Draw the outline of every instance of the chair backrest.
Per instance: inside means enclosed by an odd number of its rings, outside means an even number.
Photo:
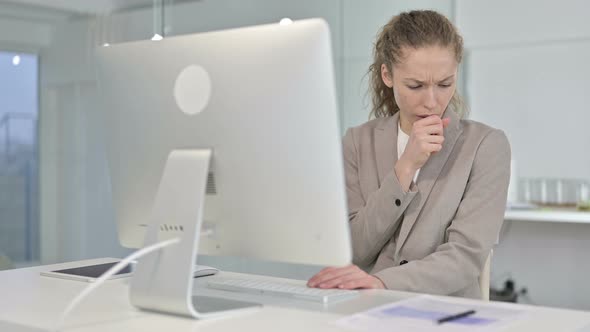
[[[489,301],[490,289],[490,278],[491,262],[491,258],[493,253],[493,249],[489,255],[485,263],[479,278],[480,288],[481,288],[482,300],[487,301]]]

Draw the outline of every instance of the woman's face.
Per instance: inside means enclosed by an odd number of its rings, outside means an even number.
[[[456,89],[457,70],[458,64],[452,49],[438,46],[430,46],[416,49],[412,48],[404,48],[402,60],[397,64],[393,65],[392,76],[384,64],[381,69],[382,79],[387,86],[393,89],[395,98],[400,110],[400,124],[405,133],[410,133],[413,123],[422,118],[432,115],[442,116],[450,101]]]

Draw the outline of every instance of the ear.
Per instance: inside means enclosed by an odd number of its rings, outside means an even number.
[[[393,86],[393,81],[392,76],[390,72],[385,64],[382,64],[381,67],[381,76],[383,81],[387,87],[392,88]]]

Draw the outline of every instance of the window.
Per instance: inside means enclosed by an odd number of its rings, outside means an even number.
[[[38,174],[37,123],[39,105],[38,90],[38,55],[32,54],[0,51],[0,269],[28,265],[39,260]]]

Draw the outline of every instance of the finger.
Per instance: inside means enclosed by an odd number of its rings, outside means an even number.
[[[335,288],[344,283],[359,279],[362,279],[367,276],[366,272],[362,271],[351,271],[350,273],[342,275],[339,276],[321,283],[317,286],[320,288]]]
[[[340,271],[343,273],[336,275],[332,275],[323,279],[318,281],[315,285],[316,288],[331,288],[336,286],[344,280],[348,280],[347,276],[355,273],[357,272],[349,271]]]
[[[420,140],[418,144],[419,150],[419,152],[424,153],[428,153],[440,151],[442,147],[444,141],[444,137],[440,136],[428,136],[430,137],[425,137]]]
[[[352,273],[359,271],[360,269],[353,265],[354,266],[345,267],[338,269],[332,271],[323,275],[316,281],[314,286],[317,287],[321,284],[325,283]]]
[[[432,117],[432,121],[430,117],[425,119],[417,121],[413,124],[412,133],[416,135],[423,134],[438,135],[442,135],[443,131],[443,122],[440,118],[436,117]]]
[[[443,127],[446,128],[449,124],[451,120],[450,118],[443,118],[442,121]]]
[[[327,267],[323,269],[315,275],[309,280],[311,282],[317,280],[315,279],[320,279],[326,275],[334,272],[349,266],[344,266],[346,267]]]
[[[432,153],[436,153],[442,150],[442,144],[428,144],[427,148],[427,152]]]
[[[421,128],[418,128],[418,132],[424,133],[430,135],[443,135],[444,131],[444,128],[441,121],[441,123],[429,125]]]
[[[343,268],[341,267],[328,267],[324,268],[314,276],[319,276],[323,275],[327,273],[329,273],[338,269]]]
[[[441,119],[439,116],[435,115],[431,115],[431,116],[426,117],[416,121],[414,124],[414,125],[423,126],[427,126],[429,125],[441,123]]]
[[[312,287],[316,284],[317,284],[318,280],[322,279],[323,276],[327,273],[334,270],[336,268],[334,267],[329,267],[322,269],[322,270],[310,278],[307,283],[307,286]]]
[[[424,138],[426,142],[430,143],[431,144],[440,144],[442,145],[445,139],[444,136],[440,135],[429,135]]]
[[[324,269],[314,276],[309,280],[307,285],[310,287],[315,287],[319,284],[328,280],[338,277],[342,275],[347,274],[359,268],[354,265],[350,265],[343,267],[333,267]]]

